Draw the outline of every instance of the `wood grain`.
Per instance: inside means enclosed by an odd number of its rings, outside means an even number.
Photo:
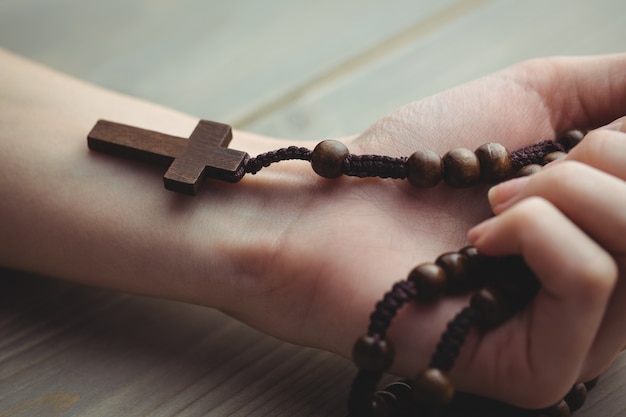
[[[138,161],[167,166],[168,169],[163,178],[165,187],[170,190],[194,196],[206,178],[211,178],[231,182],[240,181],[242,174],[240,170],[244,162],[248,159],[248,153],[226,148],[232,139],[232,130],[229,125],[205,120],[200,121],[188,139],[177,137],[162,133],[103,120],[99,120],[87,136],[88,147],[92,150]]]
[[[527,0],[446,0],[435,2],[427,0],[266,1],[236,0],[228,2],[181,0],[83,2],[78,0],[5,0],[0,3],[0,45],[85,80],[190,113],[275,137],[322,138],[356,134],[396,107],[532,57],[556,54],[593,54],[624,51],[626,3],[621,0]],[[14,271],[0,270],[0,417],[31,416],[343,416],[345,397],[355,369],[349,362],[331,354],[279,342],[211,309],[97,290]],[[626,417],[626,356],[622,355],[604,376],[577,417]],[[477,414],[475,410],[467,410],[467,417]]]

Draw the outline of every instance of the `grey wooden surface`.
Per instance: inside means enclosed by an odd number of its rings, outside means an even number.
[[[111,0],[104,2],[69,0],[0,0],[0,46],[91,82],[245,130],[285,138],[315,138],[355,134],[400,105],[532,57],[559,54],[592,54],[624,51],[626,4],[623,0],[526,0],[477,0],[455,1],[398,0],[294,1]],[[348,387],[354,371],[350,363],[331,354],[281,343],[207,308],[118,294],[5,270],[0,281],[0,416],[342,416]],[[621,357],[591,396],[580,417],[626,416],[626,401],[622,394],[626,380],[626,358]]]

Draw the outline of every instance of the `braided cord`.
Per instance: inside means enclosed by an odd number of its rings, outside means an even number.
[[[278,162],[288,160],[301,160],[310,161],[311,157],[312,151],[303,147],[291,146],[289,147],[267,152],[245,161],[244,172],[246,173],[255,174],[265,167]]]
[[[373,177],[399,179],[406,179],[408,174],[408,157],[393,157],[381,155],[356,155],[350,154],[343,162],[341,171],[344,175],[362,178]],[[245,160],[243,166],[236,175],[240,178],[246,173],[255,174],[263,168],[278,162],[288,160],[301,160],[310,161],[313,151],[303,147],[292,146],[267,152]],[[563,152],[567,150],[561,143],[554,141],[544,141],[512,152],[511,156],[514,170],[518,170],[524,166],[532,164],[540,164],[543,158],[550,153],[559,151]]]
[[[394,284],[391,290],[384,295],[383,299],[376,304],[374,312],[370,315],[370,323],[368,330],[368,335],[379,335],[381,339],[385,337],[386,332],[397,312],[405,303],[416,297],[417,291],[414,283],[408,280],[404,280]]]
[[[481,314],[476,308],[469,306],[462,310],[450,321],[439,342],[429,364],[429,368],[436,368],[446,372],[450,372],[466,338],[473,325],[480,320]]]

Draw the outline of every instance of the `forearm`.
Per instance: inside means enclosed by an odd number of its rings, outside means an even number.
[[[227,184],[196,198],[180,196],[165,190],[160,179],[163,169],[89,152],[85,137],[98,118],[103,118],[187,137],[198,120],[173,111],[101,90],[34,65],[19,58],[1,52],[0,82],[3,86],[0,96],[0,193],[2,197],[0,212],[3,223],[0,233],[0,266],[37,272],[89,284],[154,296],[162,296],[219,307],[226,293],[235,289],[237,280],[249,268],[246,256],[253,260],[259,254],[248,251],[250,228],[246,228],[246,222],[265,221],[267,214],[254,207],[255,194],[246,199],[234,199]],[[274,141],[237,132],[232,145],[251,153],[276,146]],[[271,229],[266,229],[264,238],[272,241]],[[236,218],[233,214],[236,209],[241,215]]]

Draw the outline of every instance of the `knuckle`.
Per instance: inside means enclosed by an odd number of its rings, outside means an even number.
[[[541,218],[541,214],[555,209],[550,202],[544,198],[538,195],[531,195],[520,202],[511,209],[512,216],[515,216],[521,220],[527,220],[532,223],[536,219]]]
[[[597,292],[601,294],[610,294],[617,283],[619,273],[616,261],[607,253],[600,253],[590,257],[577,268],[577,272],[581,281],[587,284],[585,290]]]
[[[567,194],[578,189],[580,184],[581,178],[585,178],[589,173],[592,168],[581,162],[573,160],[566,160],[548,169],[543,170],[531,178],[530,186],[535,195],[541,195],[548,199],[552,199],[557,194]]]

